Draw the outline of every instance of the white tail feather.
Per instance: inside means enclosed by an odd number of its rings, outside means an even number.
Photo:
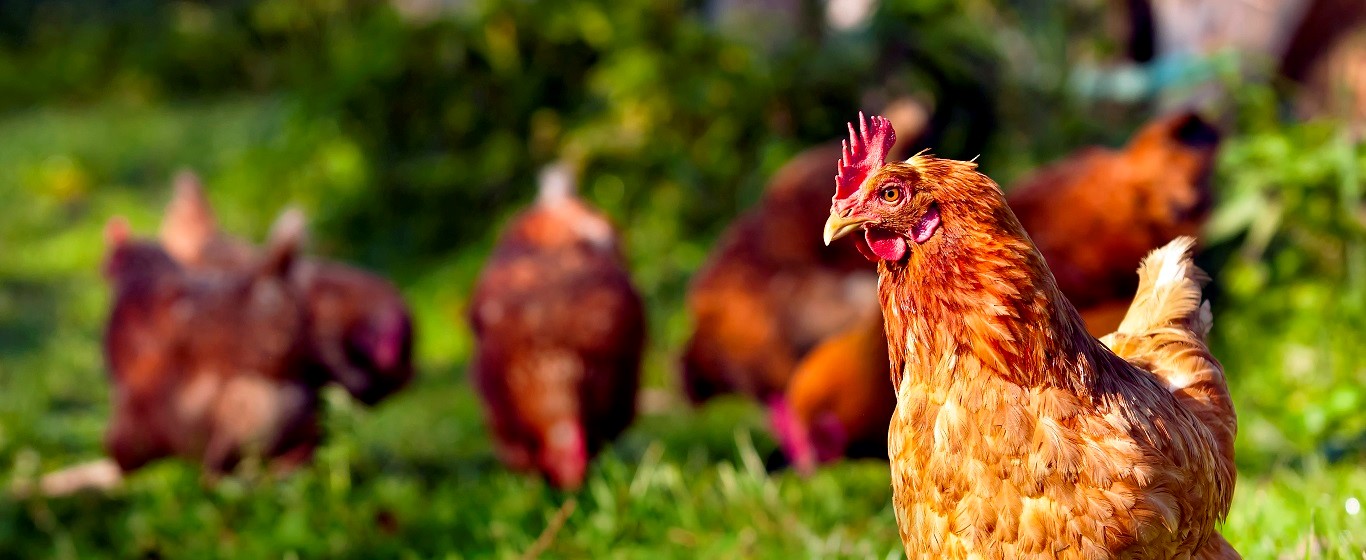
[[[577,182],[576,171],[570,163],[562,160],[550,164],[542,169],[539,175],[538,200],[541,204],[555,204],[569,199],[575,196],[577,192]]]
[[[1191,261],[1194,239],[1183,236],[1152,252],[1145,258],[1138,271],[1139,285],[1133,303],[1116,333],[1127,335],[1141,335],[1160,328],[1185,327],[1203,338],[1209,331],[1213,319],[1207,303],[1202,300],[1202,287],[1210,278]]]

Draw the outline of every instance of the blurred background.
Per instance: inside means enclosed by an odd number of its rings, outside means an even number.
[[[1120,146],[1140,124],[1166,108],[1199,106],[1226,132],[1213,180],[1216,203],[1200,261],[1213,274],[1214,350],[1227,369],[1239,415],[1237,496],[1224,534],[1249,558],[1361,558],[1366,552],[1366,359],[1366,208],[1362,201],[1366,168],[1366,18],[1359,0],[1166,2],[1079,0],[664,0],[649,2],[488,0],[52,1],[7,0],[0,4],[0,484],[98,457],[110,403],[99,343],[110,294],[98,275],[107,218],[123,214],[142,236],[154,233],[177,169],[198,171],[227,231],[259,241],[284,205],[300,205],[310,219],[310,252],[355,263],[394,279],[417,313],[419,375],[412,387],[372,410],[328,391],[328,439],[314,465],[278,483],[201,486],[195,466],[170,460],[138,473],[117,493],[48,500],[0,497],[0,557],[518,557],[541,540],[549,557],[883,557],[900,553],[884,462],[842,462],[808,479],[765,472],[762,459],[775,447],[758,408],[735,397],[693,411],[679,395],[676,358],[690,326],[682,305],[687,282],[728,222],[759,199],[771,174],[798,151],[840,136],[851,117],[909,96],[931,109],[930,144],[937,155],[977,161],[1001,185],[1088,143]],[[584,490],[572,496],[503,470],[494,458],[465,368],[472,341],[463,319],[466,296],[502,222],[534,197],[537,169],[565,153],[582,159],[582,194],[617,222],[651,322],[642,419],[595,464]],[[547,520],[572,510],[552,535]]]

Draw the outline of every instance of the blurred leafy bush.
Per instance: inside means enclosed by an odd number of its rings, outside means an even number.
[[[1366,209],[1362,196],[1366,146],[1341,123],[1322,121],[1286,125],[1279,117],[1281,105],[1269,88],[1248,88],[1239,97],[1237,134],[1222,147],[1216,182],[1221,200],[1206,233],[1217,263],[1216,352],[1225,365],[1239,401],[1241,416],[1240,450],[1243,463],[1265,465],[1320,451],[1335,460],[1348,455],[1366,456],[1366,418],[1359,413],[1366,405],[1366,354],[1360,342],[1366,331]]]
[[[431,17],[404,16],[389,2],[353,0],[285,0],[227,3],[66,0],[8,3],[0,11],[0,28],[14,32],[0,39],[0,111],[16,112],[37,104],[159,106],[233,98],[272,100],[256,120],[242,123],[262,139],[230,155],[133,169],[92,164],[74,156],[42,170],[44,189],[77,205],[94,184],[155,185],[141,200],[159,206],[165,178],[179,164],[201,165],[211,191],[233,193],[218,202],[234,231],[260,232],[285,200],[305,207],[317,233],[316,250],[384,271],[446,307],[456,307],[478,261],[466,249],[487,246],[502,219],[532,196],[537,168],[555,158],[570,157],[582,165],[584,194],[622,224],[637,281],[656,301],[655,331],[666,346],[680,338],[685,327],[677,313],[688,274],[700,264],[711,241],[729,219],[757,199],[767,177],[800,149],[841,136],[844,123],[860,109],[875,110],[895,96],[916,94],[936,106],[931,143],[940,154],[967,158],[994,148],[997,93],[1008,90],[994,40],[976,19],[998,13],[993,3],[905,0],[884,2],[873,24],[841,32],[821,28],[767,44],[722,29],[705,1],[624,2],[572,0],[549,5],[519,0],[485,0],[460,3]],[[437,344],[457,359],[464,340],[458,335]],[[199,133],[213,139],[221,121],[209,120]],[[1005,144],[997,149],[1004,161],[1016,148]]]
[[[980,151],[991,130],[992,86],[999,72],[987,37],[955,3],[936,0],[888,2],[875,28],[797,36],[773,50],[717,30],[704,6],[681,0],[622,4],[597,0],[574,0],[554,6],[511,0],[470,1],[434,18],[403,18],[388,2],[323,0],[224,3],[66,0],[8,3],[0,12],[0,73],[0,109],[114,98],[135,102],[255,93],[281,94],[292,115],[292,131],[319,147],[310,157],[264,165],[284,182],[305,181],[328,202],[314,209],[323,229],[344,237],[347,252],[379,266],[420,268],[485,234],[509,202],[529,196],[537,167],[564,154],[583,160],[587,192],[622,221],[670,219],[661,231],[709,237],[727,218],[756,198],[764,178],[799,148],[838,136],[844,121],[866,102],[885,102],[888,93],[931,95],[942,104],[936,144],[949,153]],[[651,253],[675,249],[649,237],[638,241]],[[865,101],[862,94],[881,87],[884,94]]]

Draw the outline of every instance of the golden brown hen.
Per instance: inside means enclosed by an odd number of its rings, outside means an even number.
[[[296,260],[298,240],[302,234],[302,217],[286,213],[277,226],[267,253],[251,267],[211,278],[189,276],[156,243],[130,240],[126,223],[116,219],[105,229],[109,252],[103,268],[114,290],[113,304],[105,335],[105,356],[112,384],[113,416],[106,437],[107,450],[124,472],[172,454],[200,462],[209,476],[229,472],[242,459],[253,456],[269,459],[274,468],[291,468],[310,458],[320,436],[317,420],[317,387],[297,373],[304,367],[304,311],[284,279]]]
[[[1236,475],[1232,460],[1236,420],[1222,370],[1204,343],[1212,319],[1199,291],[1204,275],[1190,261],[1191,240],[1182,238],[1155,252],[1143,263],[1136,301],[1109,347],[1087,334],[1077,311],[1069,302],[995,183],[968,163],[920,155],[904,162],[883,163],[894,133],[885,119],[875,118],[853,133],[840,168],[825,237],[833,240],[859,229],[879,262],[879,290],[897,399],[888,439],[896,515],[908,556],[925,558],[1238,558],[1214,527],[1228,513]]]
[[[477,339],[471,374],[482,397],[500,460],[516,470],[539,470],[557,487],[572,489],[582,484],[590,457],[629,426],[634,417],[645,326],[643,303],[629,280],[617,234],[606,219],[574,195],[574,181],[568,168],[559,164],[543,172],[540,195],[534,206],[513,219],[501,236],[471,295],[468,319]]]
[[[1207,218],[1211,195],[1208,178],[1218,139],[1216,131],[1193,113],[1184,113],[1158,119],[1141,129],[1125,149],[1086,148],[1025,178],[1006,197],[1059,281],[1059,289],[1079,310],[1090,334],[1100,337],[1115,330],[1127,312],[1136,286],[1134,272],[1146,252],[1182,235],[1195,234]],[[810,456],[824,462],[845,455],[879,455],[864,448],[838,452],[844,442],[877,441],[881,457],[885,457],[885,438],[893,401],[885,347],[829,340],[798,363],[784,400],[770,402],[772,422],[787,457],[803,471],[809,471]],[[831,412],[839,410],[861,410],[867,413],[855,416]]]
[[[336,381],[358,400],[372,406],[407,385],[414,375],[412,359],[413,333],[411,314],[400,293],[390,282],[376,275],[352,266],[320,259],[303,258],[291,269],[291,285],[303,295],[308,315],[309,376]],[[175,180],[175,193],[166,210],[160,233],[161,243],[168,253],[187,269],[196,273],[237,272],[259,258],[257,249],[244,241],[222,233],[197,176],[183,171]]]

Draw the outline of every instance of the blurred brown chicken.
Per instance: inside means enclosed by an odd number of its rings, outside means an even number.
[[[308,317],[307,347],[311,374],[336,381],[364,404],[374,404],[405,386],[413,376],[412,353],[413,337],[411,315],[401,296],[391,283],[375,275],[354,267],[319,259],[301,259],[291,271],[290,284],[303,295]],[[162,244],[170,255],[183,266],[194,272],[237,272],[256,260],[259,252],[248,243],[222,233],[198,179],[191,173],[183,172],[176,178],[175,193],[166,210],[160,234]]]
[[[1008,203],[1052,269],[1062,293],[1081,311],[1090,332],[1098,337],[1116,329],[1138,284],[1134,272],[1146,253],[1180,236],[1198,236],[1213,203],[1209,180],[1219,142],[1219,132],[1194,113],[1182,113],[1155,120],[1138,131],[1122,150],[1088,147],[1041,169],[1016,184],[1007,195]]]
[[[697,404],[719,394],[737,392],[763,400],[782,391],[801,356],[825,337],[851,326],[855,316],[849,310],[868,307],[874,287],[873,271],[849,242],[825,251],[809,229],[822,220],[829,197],[815,194],[828,190],[829,162],[838,157],[838,146],[825,146],[804,152],[777,173],[760,203],[733,223],[717,245],[708,263],[693,277],[687,302],[696,326],[683,357],[684,384],[690,399]]]
[[[736,392],[767,403],[782,393],[801,358],[822,340],[852,327],[864,311],[874,309],[875,275],[869,263],[859,254],[854,240],[825,247],[816,231],[828,214],[830,163],[840,158],[840,144],[830,143],[801,152],[773,176],[760,202],[736,219],[719,240],[707,263],[693,278],[688,295],[688,306],[695,328],[682,357],[682,374],[685,389],[692,403],[699,404],[716,395]],[[909,100],[894,106],[893,117],[904,130],[922,130],[928,120],[925,108]],[[912,132],[894,149],[903,154],[916,138]]]
[[[1208,178],[1218,140],[1217,132],[1191,113],[1159,119],[1142,129],[1123,151],[1089,147],[1022,180],[1006,197],[1054,272],[1061,292],[1080,309],[1090,334],[1099,337],[1114,331],[1127,312],[1137,283],[1136,269],[1146,253],[1180,236],[1197,234],[1206,219],[1211,197]],[[877,330],[878,344],[863,344],[873,332],[864,326],[829,340],[799,363],[785,396],[772,407],[773,428],[788,459],[799,471],[809,472],[813,462],[825,462],[844,456],[886,456],[886,429],[893,410],[886,342]]]
[[[302,216],[289,212],[278,222],[264,256],[239,271],[210,277],[187,274],[157,243],[129,239],[128,224],[117,218],[106,227],[107,254],[103,270],[113,288],[112,309],[105,334],[105,357],[112,384],[113,415],[106,437],[106,449],[125,473],[158,458],[176,456],[199,462],[210,476],[230,471],[243,459],[255,457],[270,461],[271,468],[288,469],[310,459],[320,435],[317,419],[317,387],[298,374],[304,366],[304,310],[285,280],[296,263],[297,246],[302,235]]]
[[[819,345],[804,358],[794,374],[783,398],[770,406],[770,420],[781,448],[792,465],[800,474],[810,474],[818,464],[843,458],[887,458],[887,424],[897,401],[891,389],[887,345],[880,312],[872,310],[851,329],[828,339]]]
[[[582,484],[590,458],[631,424],[634,417],[644,339],[645,320],[642,301],[630,282],[617,233],[603,216],[576,197],[573,171],[561,163],[542,172],[539,197],[532,207],[512,219],[500,237],[474,289],[469,306],[468,320],[477,339],[471,373],[483,400],[499,458],[515,470],[539,470],[555,486],[571,490]]]

